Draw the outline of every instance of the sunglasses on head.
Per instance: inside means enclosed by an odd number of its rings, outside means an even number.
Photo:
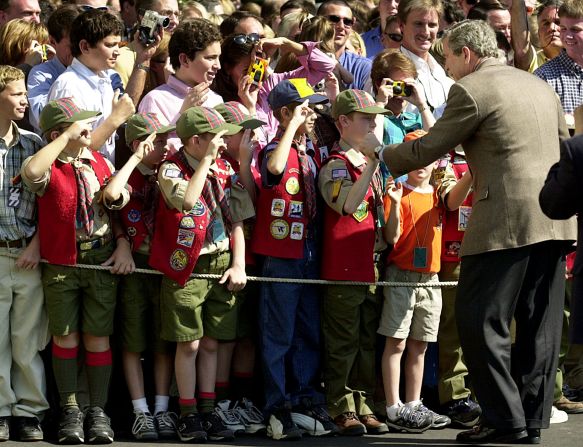
[[[352,27],[356,21],[352,18],[340,17],[341,16],[333,15],[328,15],[325,17],[333,23],[336,24],[342,21],[345,27]]]
[[[248,35],[242,34],[235,35],[233,38],[233,42],[238,45],[252,45],[258,42],[262,38],[257,33],[253,33]]]
[[[403,38],[401,34],[395,33],[384,33],[384,36],[395,42],[401,42]]]
[[[84,11],[98,10],[103,11],[107,11],[110,9],[106,6],[102,6],[96,7],[89,5],[80,5],[79,7]]]

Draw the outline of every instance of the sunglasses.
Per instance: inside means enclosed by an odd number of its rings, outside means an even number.
[[[401,42],[403,38],[401,34],[395,33],[383,33],[384,36],[395,42]]]
[[[253,45],[257,43],[262,37],[258,35],[260,34],[254,33],[248,35],[242,34],[235,35],[233,38],[233,42],[238,45]]]
[[[80,8],[84,11],[98,10],[103,11],[107,11],[110,9],[106,6],[104,6],[94,7],[90,5],[79,5]]]
[[[356,21],[352,18],[340,17],[341,16],[333,15],[327,15],[326,18],[333,23],[336,24],[342,21],[343,25],[346,27],[352,27]]]

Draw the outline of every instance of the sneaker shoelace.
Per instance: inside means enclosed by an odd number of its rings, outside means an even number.
[[[238,408],[238,411],[244,414],[244,418],[251,423],[263,423],[264,418],[261,412],[255,407],[251,401],[244,399],[240,405],[237,401],[234,408]]]
[[[177,428],[176,421],[176,417],[174,413],[168,411],[164,411],[157,414],[155,417],[157,421],[160,428],[170,428],[174,430]]]
[[[215,408],[215,413],[228,425],[237,425],[241,422],[233,409],[226,409],[218,408],[219,407]]]
[[[416,408],[405,406],[403,406],[400,415],[404,422],[412,426],[416,427],[420,427],[425,417],[425,413],[416,410]]]
[[[132,433],[136,434],[141,432],[145,430],[150,431],[155,431],[154,418],[150,415],[144,412],[140,411],[141,412],[135,412],[136,416],[132,428]]]

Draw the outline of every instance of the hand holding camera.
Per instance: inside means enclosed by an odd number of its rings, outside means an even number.
[[[161,30],[168,27],[170,23],[170,18],[161,15],[155,11],[147,10],[144,14],[138,29],[138,39],[146,46],[153,45],[156,41],[156,37],[161,34]]]

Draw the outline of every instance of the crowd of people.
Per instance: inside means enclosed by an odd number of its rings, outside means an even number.
[[[201,1],[153,0],[0,0],[0,440],[42,441],[44,419],[54,413],[58,444],[113,443],[112,421],[105,411],[120,397],[110,391],[113,364],[119,360],[132,406],[131,435],[137,440],[179,439],[183,442],[228,441],[243,433],[293,440],[306,436],[418,433],[451,425],[468,429],[456,435],[459,443],[541,443],[541,430],[583,410],[583,326],[579,258],[575,259],[576,222],[573,217],[580,209],[581,137],[568,138],[583,131],[583,0],[323,0]],[[426,355],[429,345],[437,347],[437,399],[423,399]]]

